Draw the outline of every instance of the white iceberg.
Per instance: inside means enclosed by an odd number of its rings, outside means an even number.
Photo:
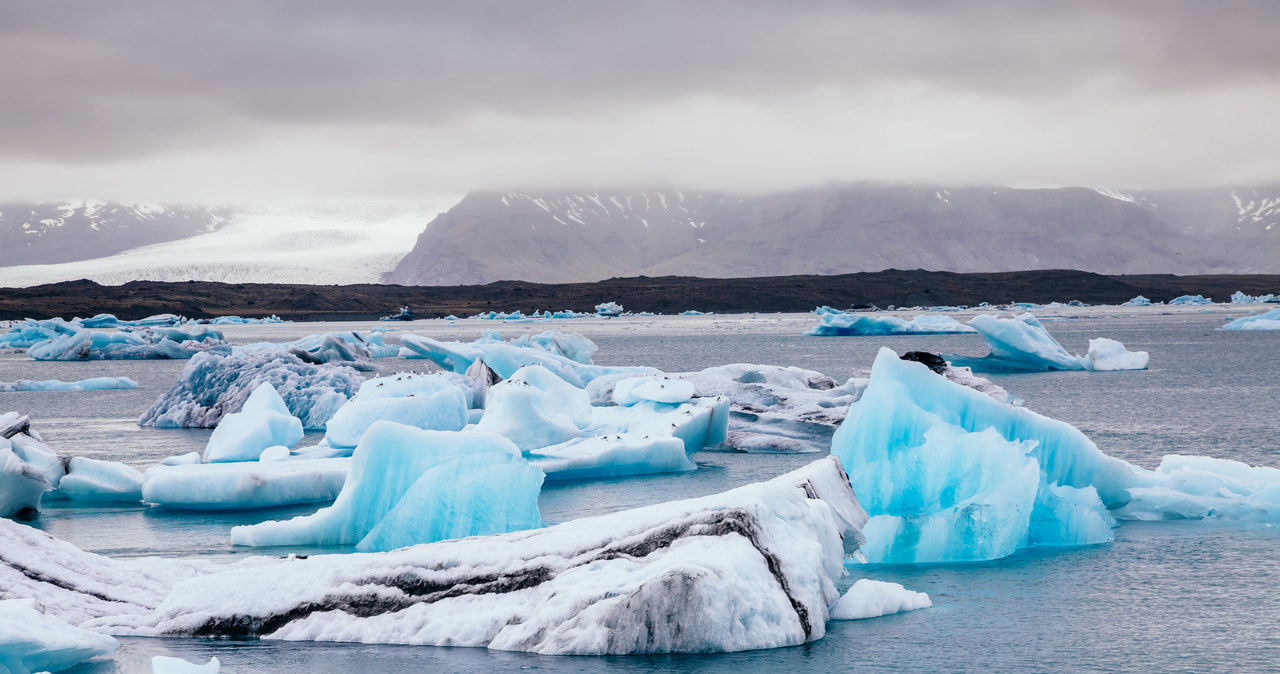
[[[824,306],[816,310],[820,323],[805,334],[812,336],[873,336],[971,333],[975,331],[972,327],[967,326],[948,316],[930,315],[918,315],[909,320],[887,315],[879,315],[857,312],[843,312]]]
[[[355,448],[367,429],[376,421],[386,420],[426,430],[460,430],[467,424],[469,403],[475,400],[476,394],[470,380],[460,375],[442,372],[430,374],[403,373],[366,380],[352,399],[339,408],[326,424],[325,442],[330,446],[337,448]]]
[[[41,613],[33,599],[0,600],[0,671],[15,674],[63,670],[95,657],[111,654],[119,647],[118,642],[112,637],[76,627],[58,618]]]
[[[224,463],[163,465],[150,468],[145,474],[141,495],[144,502],[179,510],[241,510],[333,501],[340,492],[350,469],[350,458],[296,458],[280,461],[253,461]]]
[[[989,314],[979,315],[970,320],[969,325],[980,333],[990,348],[990,355],[980,358],[948,357],[953,363],[979,371],[1022,370],[1040,371],[1049,370],[1079,370],[1102,371],[1147,369],[1149,358],[1148,352],[1130,352],[1119,342],[1106,338],[1090,339],[1088,354],[1081,356],[1069,353],[1050,334],[1033,314],[1024,313],[1014,318],[1003,318]]]
[[[418,545],[391,552],[260,560],[179,582],[153,612],[92,620],[84,626],[113,634],[232,637],[487,647],[550,654],[620,654],[736,651],[797,645],[823,637],[846,555],[856,551],[864,516],[836,460],[828,458],[774,479],[711,496],[663,504],[569,522],[544,529]]]
[[[202,664],[192,663],[180,658],[168,656],[153,656],[152,661],[152,674],[217,674],[220,670],[220,662],[217,657],[212,657],[209,662]]]
[[[624,308],[619,304],[611,301],[596,305],[595,308],[597,315],[604,317],[615,317],[619,316],[624,312]]]
[[[1280,302],[1280,297],[1274,294],[1270,294],[1255,296],[1247,295],[1241,291],[1237,291],[1231,295],[1230,301],[1234,304],[1271,303]]]
[[[1212,304],[1212,300],[1199,295],[1183,295],[1173,299],[1168,302],[1169,305],[1203,305]]]
[[[1135,487],[1130,489],[1133,499],[1116,513],[1119,518],[1142,520],[1192,519],[1214,518],[1247,521],[1280,522],[1280,469],[1269,467],[1254,467],[1235,461],[1205,457],[1171,455],[1164,457],[1156,472],[1161,482],[1152,486]]]
[[[355,545],[362,550],[379,550],[454,537],[500,532],[540,526],[536,500],[542,484],[542,473],[525,462],[515,446],[500,435],[479,431],[459,432],[427,431],[381,420],[369,428],[353,454],[350,473],[334,504],[309,516],[232,528],[233,543],[252,546],[309,545]]]
[[[140,501],[144,476],[140,471],[121,463],[78,457],[71,457],[67,463],[67,473],[58,481],[56,490],[50,494],[48,498],[58,498],[85,503],[119,502],[126,503],[136,503]]]
[[[1280,330],[1280,308],[1261,314],[1235,319],[1225,324],[1221,329],[1228,331],[1271,331]]]
[[[831,618],[837,620],[853,620],[870,618],[933,607],[928,594],[905,589],[901,584],[865,579],[857,580],[831,609]]]
[[[37,432],[30,428],[29,417],[13,412],[0,414],[0,518],[38,511],[40,507],[43,494],[55,488],[65,473],[65,466],[61,458],[45,445]]]
[[[0,392],[31,391],[79,391],[125,389],[134,389],[139,387],[137,382],[127,377],[97,377],[70,382],[58,380],[19,380],[12,382],[0,382]]]
[[[276,446],[294,447],[304,436],[302,422],[291,414],[284,401],[270,382],[263,382],[254,389],[242,405],[239,411],[224,415],[210,436],[201,459],[206,463],[245,461],[256,461],[266,448]]]
[[[239,410],[252,391],[265,382],[269,382],[282,397],[290,413],[301,420],[305,429],[322,429],[326,421],[357,391],[364,380],[357,371],[341,365],[305,363],[290,353],[277,349],[256,349],[248,352],[238,349],[229,354],[201,353],[190,360],[177,383],[141,416],[139,425],[167,428],[184,427],[213,427],[227,414]]]

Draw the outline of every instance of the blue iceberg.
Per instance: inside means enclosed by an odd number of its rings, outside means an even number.
[[[1280,302],[1280,297],[1274,294],[1270,294],[1255,296],[1247,295],[1241,291],[1237,291],[1231,295],[1230,301],[1234,304],[1271,303],[1275,303]]]
[[[68,334],[63,334],[31,346],[27,353],[35,360],[112,360],[135,359],[187,359],[198,353],[208,351],[227,353],[232,349],[221,338],[221,333],[209,328],[197,328],[186,330],[179,328],[156,327],[114,332],[106,332],[84,329]]]
[[[203,463],[256,461],[267,448],[278,446],[291,448],[301,440],[304,434],[302,422],[291,414],[284,401],[270,382],[263,382],[253,390],[237,412],[224,415],[211,435],[202,456]]]
[[[153,467],[146,472],[141,494],[143,502],[180,510],[212,511],[219,510],[241,510],[333,501],[341,491],[350,467],[350,458],[305,459],[293,458],[288,460],[217,463],[172,464]]]
[[[812,336],[874,336],[973,333],[974,329],[963,324],[948,316],[932,315],[920,315],[907,320],[893,316],[839,311],[826,306],[816,309],[820,323],[805,334]]]
[[[72,625],[56,617],[43,613],[34,599],[0,599],[0,671],[22,674],[29,672],[60,671],[89,659],[114,652],[119,644],[114,638]]]
[[[1122,304],[1122,306],[1151,306],[1151,300],[1142,295],[1138,295]]]
[[[1280,330],[1280,309],[1274,309],[1266,313],[1234,319],[1223,326],[1221,330],[1234,331],[1269,331]]]
[[[456,432],[422,430],[382,420],[369,429],[352,456],[350,473],[334,504],[312,515],[233,528],[232,539],[235,544],[253,546],[294,545],[355,545],[360,551],[376,551],[452,538],[541,527],[536,503],[543,479],[542,472],[526,462],[512,443],[497,434],[480,431]]]
[[[135,389],[139,387],[137,382],[127,377],[96,377],[72,382],[56,380],[19,380],[12,382],[0,382],[0,392],[33,391],[80,391],[126,389]]]
[[[354,397],[340,408],[326,424],[325,442],[330,446],[337,448],[353,448],[357,446],[367,429],[379,420],[390,421],[426,430],[460,430],[467,424],[469,403],[476,397],[465,377],[452,373],[419,374],[403,373],[396,375],[374,378],[363,383]]]
[[[952,356],[947,358],[955,365],[967,366],[976,371],[1023,371],[1078,370],[1101,371],[1146,369],[1150,358],[1146,352],[1130,352],[1119,342],[1106,338],[1090,339],[1088,352],[1083,356],[1068,353],[1050,334],[1033,314],[1024,313],[1014,318],[1003,318],[989,314],[979,315],[970,320],[969,325],[980,333],[990,348],[989,356],[979,358]]]
[[[1212,304],[1212,300],[1199,295],[1183,295],[1173,299],[1168,302],[1169,305],[1203,305]]]

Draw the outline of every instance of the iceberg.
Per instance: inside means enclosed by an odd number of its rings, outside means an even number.
[[[1236,461],[1206,457],[1170,455],[1164,457],[1156,472],[1161,481],[1155,485],[1131,488],[1132,500],[1115,513],[1122,519],[1151,520],[1214,518],[1247,521],[1280,522],[1280,469],[1268,467],[1252,467]]]
[[[220,670],[220,662],[217,657],[212,657],[209,662],[202,664],[192,663],[180,658],[168,656],[153,656],[152,661],[152,674],[217,674]]]
[[[85,328],[120,328],[121,322],[115,315],[108,313],[101,313],[86,319],[79,320],[80,325]]]
[[[253,461],[203,464],[175,464],[152,467],[145,474],[141,495],[143,502],[178,510],[208,511],[223,510],[244,510],[333,501],[341,491],[350,467],[350,458],[292,458],[278,461]]]
[[[1014,318],[1003,318],[989,314],[979,315],[970,320],[969,325],[980,333],[990,348],[990,355],[980,358],[953,356],[949,358],[955,364],[969,367],[977,371],[1006,371],[1086,370],[1094,371],[1131,370],[1146,369],[1150,356],[1145,352],[1130,352],[1119,342],[1106,338],[1090,339],[1088,354],[1081,356],[1069,353],[1048,332],[1035,316],[1029,313],[1024,313]]]
[[[0,348],[27,348],[39,343],[53,339],[59,336],[73,334],[81,328],[79,324],[59,318],[42,320],[26,319],[16,324],[12,325],[7,333],[0,336]]]
[[[361,551],[383,550],[447,538],[509,531],[541,526],[536,500],[542,484],[542,472],[526,463],[515,446],[500,435],[481,431],[457,432],[423,430],[381,420],[369,428],[351,458],[351,471],[334,504],[311,515],[232,528],[232,540],[236,545],[257,546],[303,545],[354,545]]]
[[[248,351],[238,349],[229,354],[205,353],[193,357],[184,369],[177,383],[141,416],[139,425],[167,428],[216,426],[224,415],[239,410],[252,391],[265,382],[269,382],[281,396],[290,414],[300,419],[305,429],[321,429],[343,403],[357,391],[364,380],[354,369],[340,365],[305,363],[294,355],[279,349],[256,349]]]
[[[1142,295],[1138,295],[1123,303],[1122,306],[1151,306],[1151,300]]]
[[[543,529],[417,545],[388,552],[252,560],[232,567],[201,572],[173,586],[153,611],[86,620],[85,627],[112,634],[224,637],[486,647],[549,654],[621,654],[736,651],[797,645],[823,637],[847,553],[856,554],[864,515],[837,461],[829,458],[771,480],[706,497],[662,504],[568,522]]]
[[[1269,294],[1257,296],[1247,295],[1241,291],[1237,291],[1231,295],[1230,301],[1234,304],[1271,303],[1275,303],[1280,302],[1280,296],[1273,294]]]
[[[63,460],[44,444],[37,432],[30,428],[29,417],[13,412],[0,414],[0,518],[31,513],[39,510],[43,494],[56,486],[66,472]]]
[[[932,602],[927,594],[906,589],[901,584],[865,579],[857,580],[831,609],[831,618],[837,620],[854,620],[871,618],[932,607]]]
[[[647,377],[632,377],[619,380],[615,383],[613,394],[615,404],[622,406],[632,406],[643,401],[672,404],[678,404],[690,401],[696,390],[695,385],[691,382],[676,378],[651,376]]]
[[[857,336],[872,335],[877,336],[970,333],[975,332],[974,328],[965,325],[948,316],[930,315],[920,315],[907,320],[893,316],[872,315],[864,313],[844,312],[823,306],[815,310],[821,322],[805,334],[811,336]]]
[[[607,302],[596,305],[595,309],[598,316],[607,317],[616,317],[621,315],[625,311],[621,305],[614,302]]]
[[[223,416],[211,435],[202,456],[203,463],[247,461],[256,461],[267,448],[277,446],[291,448],[302,440],[304,433],[302,422],[291,414],[284,401],[270,382],[263,382],[254,389],[242,404],[240,411]]]
[[[329,446],[337,448],[355,448],[367,430],[375,421],[386,420],[426,430],[460,430],[467,425],[469,404],[477,396],[466,377],[452,373],[426,374],[406,373],[370,379],[363,383],[353,398],[341,407],[326,424],[325,440]]]
[[[177,328],[150,328],[132,331],[106,332],[84,329],[68,334],[63,334],[31,346],[26,353],[35,360],[111,360],[134,359],[187,359],[200,352],[229,352],[231,347],[219,338],[214,338],[207,330],[187,331]]]
[[[444,342],[416,335],[405,334],[400,336],[402,346],[401,357],[412,359],[428,359],[443,369],[463,374],[477,361],[481,361],[502,379],[510,378],[521,366],[535,364],[540,365],[576,387],[583,388],[591,381],[599,377],[618,373],[639,374],[658,374],[656,369],[644,367],[609,367],[580,362],[583,352],[581,348],[569,348],[574,357],[543,349],[541,341],[531,340],[528,345],[504,342],[498,338],[484,337],[472,343]]]
[[[870,384],[833,437],[833,454],[840,457],[871,520],[865,528],[867,560],[879,563],[949,562],[996,559],[1033,545],[1077,545],[1110,541],[1112,518],[1107,509],[1129,503],[1131,487],[1154,484],[1157,480],[1122,461],[1107,456],[1074,427],[1007,404],[939,376],[924,365],[899,359],[891,350],[882,347],[874,363]]]
[[[118,648],[118,642],[112,637],[76,627],[58,618],[41,613],[34,600],[0,599],[0,671],[24,674],[35,672],[62,670],[95,657],[110,654]]]
[[[49,494],[49,498],[59,498],[84,503],[98,503],[111,502],[134,503],[140,502],[144,475],[137,470],[122,463],[78,457],[71,457],[67,463],[67,472],[57,483],[57,489]]]
[[[1234,319],[1223,326],[1220,330],[1233,331],[1269,331],[1280,330],[1280,309],[1274,309],[1266,313]]]
[[[79,391],[125,389],[134,389],[139,387],[137,382],[127,377],[97,377],[71,382],[56,380],[18,380],[14,382],[0,382],[0,392],[33,391]]]
[[[269,324],[284,323],[284,320],[273,314],[271,316],[259,318],[246,318],[235,315],[220,316],[208,321],[215,325],[238,324]]]
[[[1199,295],[1183,295],[1173,299],[1168,302],[1169,305],[1203,305],[1212,304],[1212,300]]]
[[[372,358],[394,357],[399,354],[400,347],[386,345],[381,334],[364,335],[356,331],[338,333],[316,334],[299,339],[286,346],[290,352],[305,362],[316,364],[327,363],[342,363],[363,371],[374,371],[377,367],[368,361]],[[258,346],[273,347],[278,345],[266,344]]]

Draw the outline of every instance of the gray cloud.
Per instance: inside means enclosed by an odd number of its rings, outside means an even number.
[[[116,191],[144,196],[148,188],[185,197],[261,198],[271,194],[406,197],[423,190],[668,181],[758,189],[815,181],[863,179],[1076,183],[1116,180],[1129,185],[1280,180],[1280,145],[1268,122],[1280,108],[1280,7],[1271,0],[1213,2],[1162,0],[1115,2],[585,2],[245,2],[9,3],[0,12],[0,178],[10,192]]]

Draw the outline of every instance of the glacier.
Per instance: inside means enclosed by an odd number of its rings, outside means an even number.
[[[1264,313],[1235,319],[1222,326],[1221,330],[1232,331],[1269,331],[1280,330],[1280,307]]]
[[[519,449],[500,435],[482,431],[429,431],[380,420],[369,428],[352,455],[350,472],[334,503],[311,515],[232,528],[232,540],[236,545],[259,546],[302,545],[354,545],[360,550],[376,551],[456,537],[500,532],[542,526],[536,505],[544,475],[522,459]]]
[[[820,320],[819,324],[804,334],[811,336],[867,336],[912,335],[967,333],[975,332],[974,328],[965,325],[948,316],[932,315],[920,315],[907,320],[894,316],[839,311],[824,305],[815,310]]]
[[[291,414],[284,401],[270,382],[263,382],[256,387],[243,402],[239,411],[224,415],[215,428],[208,441],[201,458],[204,463],[247,461],[256,461],[267,448],[279,446],[291,448],[304,437],[303,423]]]
[[[74,626],[61,619],[43,613],[33,599],[0,599],[0,671],[15,674],[26,674],[30,672],[59,671],[96,657],[110,654],[118,648],[118,642],[112,637]]]
[[[358,390],[364,379],[355,369],[335,364],[311,364],[284,350],[263,348],[248,351],[237,349],[228,354],[204,353],[192,357],[174,386],[157,400],[139,419],[139,425],[167,428],[216,426],[224,415],[238,410],[254,389],[264,382],[270,382],[283,399],[290,414],[300,419],[305,429],[322,429],[331,416]]]
[[[0,537],[8,542],[0,555],[0,598],[37,598],[52,615],[81,628],[114,635],[228,637],[485,647],[548,654],[622,654],[736,651],[797,645],[823,637],[847,556],[857,553],[865,516],[837,460],[825,458],[785,475],[711,496],[659,504],[537,529],[418,545],[385,552],[247,559],[231,564],[159,559],[113,560],[87,553],[23,525],[0,519]]]
[[[1117,519],[1209,518],[1274,522],[1280,518],[1280,470],[1203,457],[1169,456],[1155,472],[1106,455],[1075,427],[1000,401],[937,375],[924,365],[899,359],[893,351],[883,347],[875,358],[870,384],[833,437],[832,453],[840,458],[870,519],[865,527],[867,560],[874,563],[956,562],[998,559],[1024,547],[1084,545],[1110,541]]]
[[[1078,370],[1101,371],[1147,369],[1150,356],[1145,352],[1130,352],[1119,342],[1106,338],[1090,339],[1088,352],[1083,356],[1068,353],[1032,313],[1023,313],[1010,319],[991,314],[977,315],[968,324],[979,332],[990,348],[990,354],[979,359],[952,355],[947,358],[954,364],[969,367],[976,371],[1023,371]]]
[[[127,377],[96,377],[77,381],[43,380],[19,380],[12,382],[6,382],[0,381],[0,392],[33,391],[78,391],[128,389],[135,389],[139,387],[137,382]]]

